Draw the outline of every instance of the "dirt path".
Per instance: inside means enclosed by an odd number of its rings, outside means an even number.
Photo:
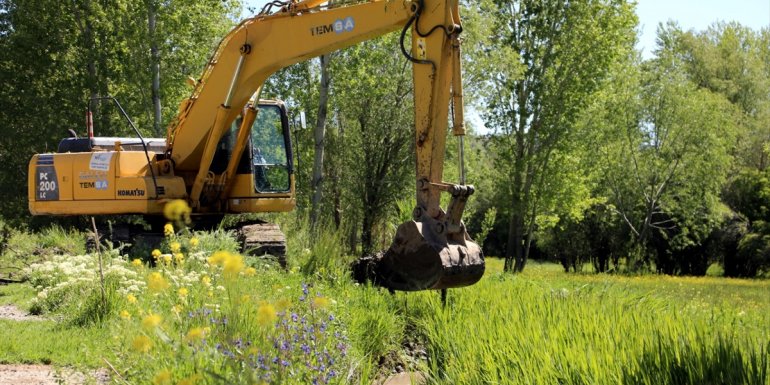
[[[94,372],[89,376],[67,369],[58,370],[51,366],[47,365],[0,365],[0,385],[57,385],[61,384],[70,385],[93,384],[107,384],[109,381],[109,376],[106,371],[100,370]]]
[[[29,314],[13,305],[0,305],[0,319],[6,319],[18,321],[40,321],[44,320],[44,318]]]

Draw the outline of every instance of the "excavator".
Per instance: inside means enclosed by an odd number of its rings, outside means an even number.
[[[29,164],[29,209],[33,215],[109,215],[136,214],[161,218],[166,204],[179,199],[187,201],[196,220],[220,220],[225,214],[291,211],[295,206],[295,179],[288,114],[283,102],[259,98],[265,79],[281,68],[400,30],[400,50],[413,67],[414,125],[416,160],[416,204],[412,219],[400,225],[390,248],[367,263],[365,275],[376,284],[392,290],[409,291],[463,287],[476,283],[484,273],[484,258],[479,246],[470,238],[461,219],[467,200],[475,189],[466,183],[462,165],[464,126],[460,49],[462,27],[457,0],[373,0],[356,3],[330,3],[326,0],[276,1],[269,2],[260,13],[241,22],[222,39],[189,97],[181,102],[177,115],[168,126],[166,138],[143,138],[137,129],[135,138],[94,137],[91,111],[87,115],[87,138],[70,137],[61,141],[57,153],[34,154]],[[281,252],[282,233],[273,225],[260,223],[243,226],[244,245],[272,244]],[[460,184],[442,181],[449,121],[454,135],[459,138]],[[440,205],[442,192],[451,197],[445,210]],[[411,48],[406,47],[407,32],[411,32]]]

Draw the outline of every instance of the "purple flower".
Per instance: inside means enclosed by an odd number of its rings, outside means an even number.
[[[300,348],[306,355],[310,353],[310,347],[306,344],[303,343],[300,347]]]
[[[297,322],[299,318],[298,314],[293,312],[291,315],[291,318],[293,322]]]
[[[309,291],[309,287],[306,283],[302,283],[302,289],[303,293],[305,296],[308,295]]]

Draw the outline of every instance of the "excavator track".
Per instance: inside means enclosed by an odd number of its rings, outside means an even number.
[[[257,257],[273,257],[282,267],[286,268],[286,238],[277,224],[256,220],[240,222],[225,229],[234,232],[242,254]],[[122,244],[130,244],[134,247],[154,248],[159,247],[164,238],[163,232],[145,230],[139,225],[115,224],[111,226],[98,226],[99,237],[103,242],[108,240],[115,246]],[[87,250],[96,251],[96,242],[92,233],[87,238]]]
[[[241,249],[244,254],[261,257],[268,256],[274,257],[282,267],[286,268],[286,238],[277,224],[256,220],[258,221],[251,221],[241,222],[233,226],[228,227],[228,230],[235,231],[238,240],[241,245]]]

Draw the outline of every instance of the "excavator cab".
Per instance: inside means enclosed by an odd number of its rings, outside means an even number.
[[[289,191],[291,186],[292,161],[290,133],[286,110],[283,104],[260,104],[259,111],[252,127],[250,140],[252,173],[254,177],[254,185],[257,193],[284,193]]]

